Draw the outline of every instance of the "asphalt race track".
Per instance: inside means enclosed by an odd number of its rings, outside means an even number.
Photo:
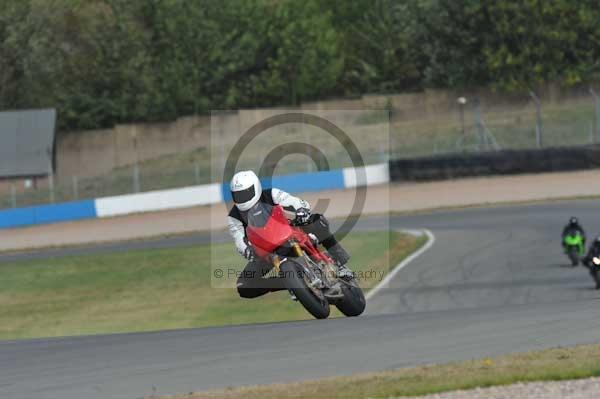
[[[290,381],[409,366],[418,364],[475,358],[548,347],[600,341],[600,293],[593,289],[593,282],[585,269],[566,267],[568,262],[560,248],[560,232],[568,217],[578,215],[590,237],[600,233],[600,201],[574,201],[542,204],[465,209],[410,216],[393,216],[390,221],[393,228],[428,228],[437,237],[434,246],[405,268],[368,303],[367,315],[358,318],[295,322],[148,333],[0,342],[0,398],[58,398],[62,399],[137,398],[235,386]],[[0,257],[0,262],[21,257],[63,256],[85,252],[100,252],[131,249],[142,245],[171,247],[206,242],[207,235],[199,235],[138,243],[113,244],[95,248],[62,249]],[[373,217],[360,224],[361,229],[376,229],[382,225],[382,217]]]

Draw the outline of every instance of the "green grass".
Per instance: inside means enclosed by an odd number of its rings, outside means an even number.
[[[288,384],[269,385],[193,394],[175,397],[182,399],[297,399],[301,398],[324,399],[343,399],[393,398],[431,394],[449,391],[510,384],[523,382],[577,379],[600,376],[600,345],[584,345],[571,348],[560,348],[509,355],[491,359],[485,359],[401,369],[396,370]]]
[[[13,339],[88,334],[126,332],[305,319],[310,317],[299,304],[290,300],[286,292],[272,293],[258,299],[246,300],[239,298],[234,288],[211,288],[211,277],[213,260],[241,269],[245,263],[234,250],[232,244],[218,245],[171,249],[144,250],[102,255],[68,257],[56,259],[6,263],[0,267],[0,339]],[[420,246],[425,240],[399,233],[372,232],[368,233],[354,233],[346,237],[343,243],[353,255],[351,266],[356,270],[372,269],[384,272]],[[375,281],[360,281],[365,288],[374,285]]]

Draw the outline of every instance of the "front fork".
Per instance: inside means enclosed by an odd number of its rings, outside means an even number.
[[[274,255],[271,255],[271,260],[274,267],[277,273],[278,275],[280,271],[281,260],[280,257],[276,254],[272,254]]]
[[[274,267],[278,274],[280,271],[280,266],[282,262],[282,259],[276,254],[272,254],[271,257],[271,261]],[[294,252],[295,255],[300,258],[304,257],[304,253],[301,248],[300,245],[294,242],[293,244],[292,242],[292,248]]]

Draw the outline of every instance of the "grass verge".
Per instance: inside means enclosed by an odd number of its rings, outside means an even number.
[[[393,398],[431,394],[449,391],[510,384],[524,382],[577,379],[600,376],[600,345],[583,345],[569,348],[560,348],[509,355],[491,359],[485,359],[426,366],[373,373],[288,384],[280,384],[240,388],[170,397],[180,399],[294,399],[300,398],[323,399],[336,399]]]
[[[254,300],[239,299],[234,288],[212,288],[211,283],[211,265],[215,259],[241,269],[245,263],[229,244],[170,249],[156,249],[97,255],[77,256],[53,259],[3,263],[0,267],[0,339],[13,339],[73,335],[143,331],[305,319],[310,317],[299,304],[290,300],[286,292],[273,293]],[[360,283],[366,288],[374,286],[385,272],[422,245],[426,239],[395,232],[356,232],[345,237],[343,243],[353,255],[351,265],[356,271],[375,271]]]

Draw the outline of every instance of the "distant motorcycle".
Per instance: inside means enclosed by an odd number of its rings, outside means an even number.
[[[590,273],[596,284],[596,290],[600,289],[600,280],[599,276],[600,268],[600,257],[596,256],[594,256],[591,260],[587,266],[589,267]]]
[[[585,252],[583,236],[578,232],[574,232],[576,233],[566,235],[563,240],[563,244],[565,251],[571,262],[573,267],[578,265]]]

